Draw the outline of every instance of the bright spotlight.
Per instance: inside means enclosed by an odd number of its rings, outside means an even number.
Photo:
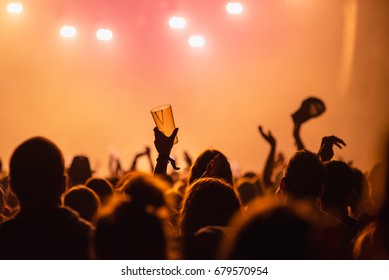
[[[71,38],[75,37],[77,32],[75,27],[73,26],[68,26],[67,25],[63,26],[60,30],[60,35],[63,37],[67,38]]]
[[[113,35],[112,31],[109,29],[100,29],[96,32],[96,36],[98,40],[104,41],[108,41],[112,39]]]
[[[229,14],[241,14],[243,11],[243,5],[241,3],[235,2],[231,2],[226,5],[226,9]]]
[[[183,29],[186,25],[186,20],[184,18],[180,17],[171,17],[169,20],[169,25],[171,28],[178,29]]]
[[[23,12],[23,5],[20,3],[19,3],[12,2],[7,5],[7,12],[13,14],[19,14]]]
[[[189,45],[193,47],[199,48],[204,46],[205,44],[205,40],[202,36],[194,35],[196,36],[191,36],[188,41]]]

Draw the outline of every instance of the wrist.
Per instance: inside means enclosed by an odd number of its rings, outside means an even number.
[[[159,155],[158,153],[157,161],[167,161],[165,162],[169,161],[170,157],[168,154],[164,154],[160,153]]]
[[[175,160],[171,159],[169,155],[163,154],[160,153],[157,158],[157,162],[160,162],[167,165],[170,162],[172,165],[173,169],[178,170],[181,168],[177,167],[176,166]]]

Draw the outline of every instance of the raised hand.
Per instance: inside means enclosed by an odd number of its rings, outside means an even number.
[[[156,126],[154,130],[155,139],[154,144],[158,152],[157,164],[154,171],[154,174],[166,174],[167,166],[168,162],[170,162],[175,170],[179,169],[176,165],[174,160],[170,158],[170,153],[174,143],[174,141],[178,131],[178,128],[175,128],[172,134],[169,136],[164,135]]]
[[[211,177],[218,178],[220,173],[221,165],[220,160],[221,162],[220,154],[217,154],[208,164],[206,170],[201,177]]]
[[[260,133],[262,136],[272,147],[276,145],[276,140],[272,135],[270,130],[268,133],[267,135],[263,130],[262,126],[259,126],[258,128]]]
[[[276,144],[276,140],[273,136],[270,131],[266,134],[263,130],[262,126],[258,127],[260,133],[265,140],[271,145],[271,148],[267,159],[266,162],[263,173],[263,180],[266,187],[269,188],[273,186],[275,182],[272,182],[272,177],[273,171],[275,164],[275,156]]]
[[[155,139],[154,144],[159,154],[165,156],[169,156],[174,143],[174,140],[177,134],[179,128],[175,128],[172,134],[169,136],[164,135],[156,126],[154,130]]]
[[[341,139],[335,136],[326,136],[322,138],[321,146],[320,149],[318,153],[320,157],[323,162],[331,160],[334,156],[333,147],[335,145],[341,149],[342,149],[342,145],[346,147],[346,143]]]

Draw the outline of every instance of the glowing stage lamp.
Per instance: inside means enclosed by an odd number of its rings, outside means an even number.
[[[68,38],[72,38],[76,36],[77,32],[76,28],[74,26],[70,26],[67,25],[63,26],[60,30],[60,35],[63,37]]]
[[[204,46],[205,44],[205,40],[202,36],[196,35],[192,36],[191,36],[188,41],[189,45],[193,47],[199,48]]]
[[[20,3],[19,3],[12,2],[7,5],[7,12],[11,14],[19,14],[23,12],[23,5]]]
[[[243,11],[243,5],[241,3],[235,2],[231,2],[226,5],[226,9],[229,14],[241,14]]]
[[[181,29],[185,28],[186,24],[186,20],[184,18],[180,17],[178,17],[174,16],[169,19],[169,26],[174,29]]]
[[[96,36],[98,40],[103,41],[110,41],[112,39],[113,35],[112,31],[109,29],[100,29],[96,32]]]

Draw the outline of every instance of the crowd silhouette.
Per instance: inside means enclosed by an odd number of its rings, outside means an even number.
[[[178,133],[178,127],[168,137],[154,127],[154,143],[158,156],[155,162],[150,157],[150,148],[136,154],[130,168],[126,171],[117,159],[110,158],[109,174],[105,177],[96,177],[87,155],[76,155],[67,169],[61,151],[56,144],[43,137],[34,137],[26,140],[15,148],[9,161],[9,173],[5,172],[0,160],[0,260],[71,260],[94,259],[104,260],[127,259],[151,260],[170,259],[268,259],[272,260],[375,259],[389,259],[389,196],[388,164],[389,158],[389,137],[385,161],[378,163],[365,173],[350,163],[334,159],[336,148],[344,148],[347,144],[339,137],[323,135],[319,151],[313,152],[306,148],[301,137],[301,129],[305,122],[322,114],[326,108],[321,100],[312,97],[303,101],[299,110],[292,115],[294,127],[292,135],[296,144],[296,152],[287,160],[277,149],[276,137],[259,125],[259,136],[270,145],[270,150],[262,172],[249,172],[238,178],[234,176],[227,156],[217,149],[206,149],[193,160],[187,151],[184,156],[187,166],[177,166],[171,156],[174,140]],[[137,159],[145,155],[150,163],[150,172],[137,172]],[[168,173],[169,163],[173,171]]]

